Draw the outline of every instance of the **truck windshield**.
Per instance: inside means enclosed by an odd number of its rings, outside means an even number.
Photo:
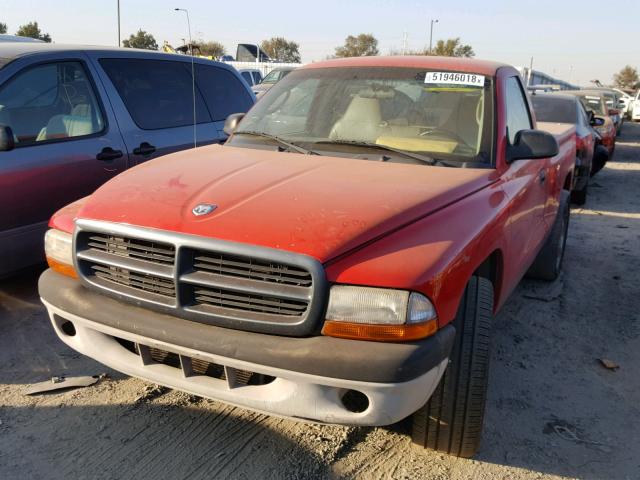
[[[374,150],[378,145],[381,152],[402,161],[410,161],[410,156],[397,155],[393,152],[407,152],[445,161],[449,164],[457,162],[489,164],[491,160],[493,137],[493,79],[478,74],[419,70],[412,68],[333,67],[322,69],[307,68],[293,72],[275,86],[249,112],[243,120],[230,144],[246,143],[245,137],[255,136],[256,141],[264,141],[265,135],[270,135],[297,145],[303,145],[316,153],[352,151],[359,146]]]

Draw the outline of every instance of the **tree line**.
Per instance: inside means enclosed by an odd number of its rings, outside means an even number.
[[[378,41],[374,35],[367,33],[363,33],[356,36],[350,35],[345,39],[344,44],[336,47],[333,57],[339,58],[344,57],[371,56],[379,55]],[[298,63],[301,61],[300,46],[297,42],[288,40],[282,37],[274,37],[260,42],[260,47],[270,58],[282,62]],[[432,55],[474,58],[475,53],[470,45],[462,44],[460,37],[446,40],[437,40],[435,47],[430,51],[426,48],[405,53],[416,55]],[[132,34],[128,39],[123,42],[124,47],[158,50],[158,45],[152,34],[140,29],[136,34]],[[193,46],[198,48],[203,55],[215,57],[221,57],[227,53],[224,45],[216,41],[196,41]]]
[[[51,36],[47,33],[43,33],[39,27],[38,22],[33,21],[19,27],[15,33],[16,36],[28,37],[41,40],[48,43],[52,42]],[[8,28],[7,24],[3,22],[0,22],[0,34],[7,34]]]
[[[365,56],[376,56],[380,54],[376,37],[370,33],[347,36],[343,44],[335,48],[334,53],[328,58],[339,58]],[[297,42],[288,40],[282,37],[274,37],[260,42],[260,48],[271,58],[279,62],[296,63],[301,62],[300,46]],[[453,38],[444,40],[438,40],[432,49],[426,48],[402,52],[409,55],[428,55],[473,58],[475,53],[471,45],[463,44],[460,38]],[[640,89],[640,78],[637,68],[627,65],[613,76],[614,86],[627,89]],[[159,46],[153,35],[139,28],[137,33],[131,35],[122,42],[123,47],[158,50]],[[219,58],[227,54],[226,48],[221,42],[200,40],[193,43],[202,55]],[[48,43],[52,42],[51,36],[41,30],[37,22],[33,21],[20,26],[14,35],[38,39]],[[8,33],[8,27],[6,23],[0,22],[0,34]]]

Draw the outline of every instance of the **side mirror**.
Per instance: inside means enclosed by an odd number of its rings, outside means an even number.
[[[592,116],[590,120],[590,125],[594,127],[599,127],[604,125],[606,123],[605,122],[604,118],[600,117]]]
[[[549,133],[539,130],[521,130],[516,134],[515,141],[513,145],[508,146],[507,151],[507,160],[510,162],[520,159],[539,159],[552,157],[558,154],[559,148],[557,141],[554,136]]]
[[[245,114],[243,113],[236,113],[228,116],[225,121],[224,125],[223,130],[229,136],[233,134],[241,120],[244,118]]]
[[[8,126],[4,125],[0,125],[0,151],[12,151],[15,147],[15,142],[14,135],[12,129]]]

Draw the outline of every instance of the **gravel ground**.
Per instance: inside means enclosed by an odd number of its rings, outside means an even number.
[[[162,388],[113,372],[67,348],[52,332],[36,292],[37,270],[0,283],[0,479],[186,478],[325,478],[524,479],[580,478],[589,479],[640,479],[640,376],[635,369],[640,362],[640,124],[626,124],[614,160],[592,182],[586,208],[573,209],[564,275],[552,285],[523,280],[496,320],[484,441],[480,452],[474,460],[457,459],[420,449],[410,443],[407,423],[387,428],[353,428],[311,425],[273,418]],[[49,379],[53,375],[91,375],[107,372],[111,377],[91,387],[27,398],[22,392],[31,383]],[[609,359],[620,366],[616,371],[605,369],[598,359]]]

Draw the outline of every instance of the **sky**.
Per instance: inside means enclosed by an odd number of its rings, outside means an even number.
[[[220,41],[233,56],[238,43],[256,43],[276,35],[299,42],[303,63],[325,59],[349,34],[372,33],[378,40],[381,54],[402,50],[405,31],[409,49],[425,48],[429,42],[430,21],[435,18],[433,41],[455,37],[472,46],[478,58],[500,61],[517,66],[528,66],[533,56],[533,68],[574,84],[587,85],[594,79],[611,84],[613,74],[626,65],[640,68],[640,0],[619,0],[612,2],[589,0],[538,0],[534,1],[482,0],[430,1],[392,0],[322,0],[315,2],[296,0],[243,0],[238,2],[213,0],[120,0],[122,37],[126,38],[140,28],[153,34],[160,46],[165,40],[175,46],[181,45],[184,38],[188,38],[186,16],[173,10],[178,7],[189,9],[193,39]],[[9,34],[28,21],[37,21],[43,31],[48,32],[56,43],[117,45],[117,0],[0,0],[0,21],[8,24]]]

